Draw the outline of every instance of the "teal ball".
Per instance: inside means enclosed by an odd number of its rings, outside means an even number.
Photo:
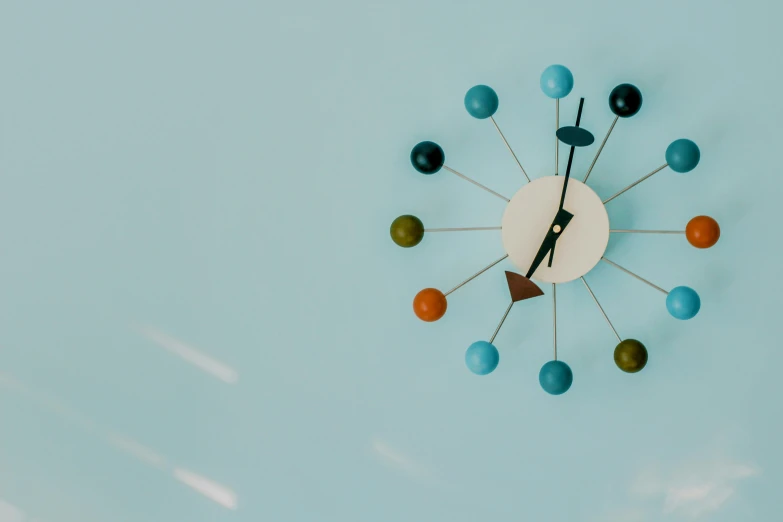
[[[475,374],[480,375],[486,375],[495,370],[499,362],[499,354],[497,348],[491,343],[484,341],[478,341],[469,346],[465,354],[465,363],[469,370]]]
[[[556,360],[548,362],[542,366],[539,375],[539,381],[542,388],[548,393],[552,395],[559,395],[565,393],[571,387],[573,380],[573,374],[570,368],[566,363]]]
[[[700,151],[697,145],[692,141],[688,139],[678,139],[673,142],[667,147],[665,155],[666,161],[669,167],[676,172],[681,173],[685,173],[694,169],[698,164],[700,160]]]
[[[540,87],[546,96],[557,99],[563,98],[569,94],[573,88],[574,83],[574,79],[570,70],[562,65],[556,64],[548,67],[543,71],[540,80]]]
[[[666,306],[669,313],[677,319],[684,320],[688,320],[696,316],[700,309],[700,299],[698,294],[691,288],[684,286],[678,286],[670,291],[666,300]]]
[[[464,101],[465,108],[470,115],[478,119],[485,119],[494,115],[498,108],[499,104],[499,100],[495,91],[487,85],[476,85],[467,91]]]

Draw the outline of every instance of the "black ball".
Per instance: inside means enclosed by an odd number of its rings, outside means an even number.
[[[443,166],[445,159],[445,155],[443,149],[436,143],[428,141],[424,141],[419,143],[412,149],[410,158],[413,166],[420,173],[429,175],[437,172]]]
[[[642,95],[640,91],[636,86],[629,84],[620,84],[611,91],[609,98],[609,103],[611,111],[617,116],[627,118],[635,115],[640,109],[642,105]]]

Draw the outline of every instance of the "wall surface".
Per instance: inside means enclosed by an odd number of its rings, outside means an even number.
[[[0,522],[427,522],[584,521],[589,522],[776,521],[781,477],[779,350],[781,150],[780,5],[768,1],[542,2],[499,0],[292,1],[90,0],[35,2],[0,0]],[[587,183],[604,198],[662,164],[667,143],[685,136],[701,146],[702,162],[688,175],[665,170],[607,206],[613,228],[677,229],[698,213],[712,215],[722,224],[722,239],[712,250],[698,251],[676,236],[612,237],[606,255],[665,287],[689,284],[702,294],[702,312],[690,322],[669,317],[660,294],[605,264],[586,276],[621,335],[644,341],[651,361],[640,375],[622,374],[611,360],[615,339],[579,281],[558,290],[559,355],[575,371],[574,385],[563,397],[547,396],[538,385],[538,370],[552,355],[550,296],[516,305],[496,340],[502,359],[495,373],[481,378],[466,371],[463,356],[470,342],[489,338],[508,302],[502,263],[451,296],[448,314],[439,323],[423,324],[410,311],[413,295],[426,286],[447,289],[503,254],[499,231],[429,235],[414,249],[399,249],[389,239],[388,226],[397,214],[416,213],[430,227],[499,226],[504,203],[445,172],[425,178],[410,167],[409,149],[424,138],[441,143],[450,165],[510,197],[524,180],[490,122],[475,120],[463,108],[464,93],[477,83],[492,85],[501,99],[496,119],[532,178],[553,173],[554,102],[540,92],[538,75],[551,63],[567,64],[575,76],[575,90],[560,104],[563,124],[573,120],[580,95],[586,98],[582,124],[601,139],[612,121],[606,96],[620,82],[634,82],[645,95],[641,113],[618,124]],[[582,178],[599,143],[575,155],[574,172]]]

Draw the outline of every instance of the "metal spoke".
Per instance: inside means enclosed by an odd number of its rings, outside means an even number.
[[[619,196],[647,179],[668,166],[668,163],[667,163],[649,173],[630,185],[626,187],[609,198],[603,201],[604,205],[605,204],[611,201]]]
[[[459,284],[444,294],[446,296],[447,296],[460,288],[477,277],[482,274],[508,257],[508,253],[502,257],[481,270]]]
[[[630,275],[640,281],[663,293],[668,295],[668,292],[662,288],[645,279],[640,276],[621,266],[611,261],[604,257],[602,257],[602,260],[611,265]]]
[[[613,129],[619,118],[619,116],[616,116],[609,129],[598,150],[583,180],[583,183],[586,183],[587,180],[602,151]]]
[[[592,290],[586,281],[584,277],[581,277],[581,279],[591,296],[601,312],[606,321],[612,330],[618,341],[619,342],[623,342],[613,325],[602,307],[596,297]]]
[[[492,344],[500,329],[507,317],[514,303],[513,300],[509,305],[504,314],[501,320],[489,341],[490,344]]]
[[[519,167],[529,183],[530,179],[526,172],[519,161],[516,155],[503,134],[499,127],[494,119],[494,117],[490,116],[490,119],[500,135],[500,136]]]
[[[443,164],[442,168],[473,184],[478,187],[482,189],[507,202],[511,201],[504,196],[494,191],[483,185],[463,174]]]

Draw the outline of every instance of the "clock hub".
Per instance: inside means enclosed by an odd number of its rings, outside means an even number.
[[[586,274],[599,262],[607,247],[609,236],[609,219],[602,201],[593,190],[580,181],[570,178],[563,208],[574,215],[568,226],[557,241],[552,267],[548,267],[546,262],[542,263],[533,275],[534,280],[549,283],[564,283],[578,278]],[[502,223],[502,239],[504,248],[510,259],[523,274],[528,270],[557,213],[565,176],[547,176],[536,179],[525,185],[511,198],[504,212]]]

